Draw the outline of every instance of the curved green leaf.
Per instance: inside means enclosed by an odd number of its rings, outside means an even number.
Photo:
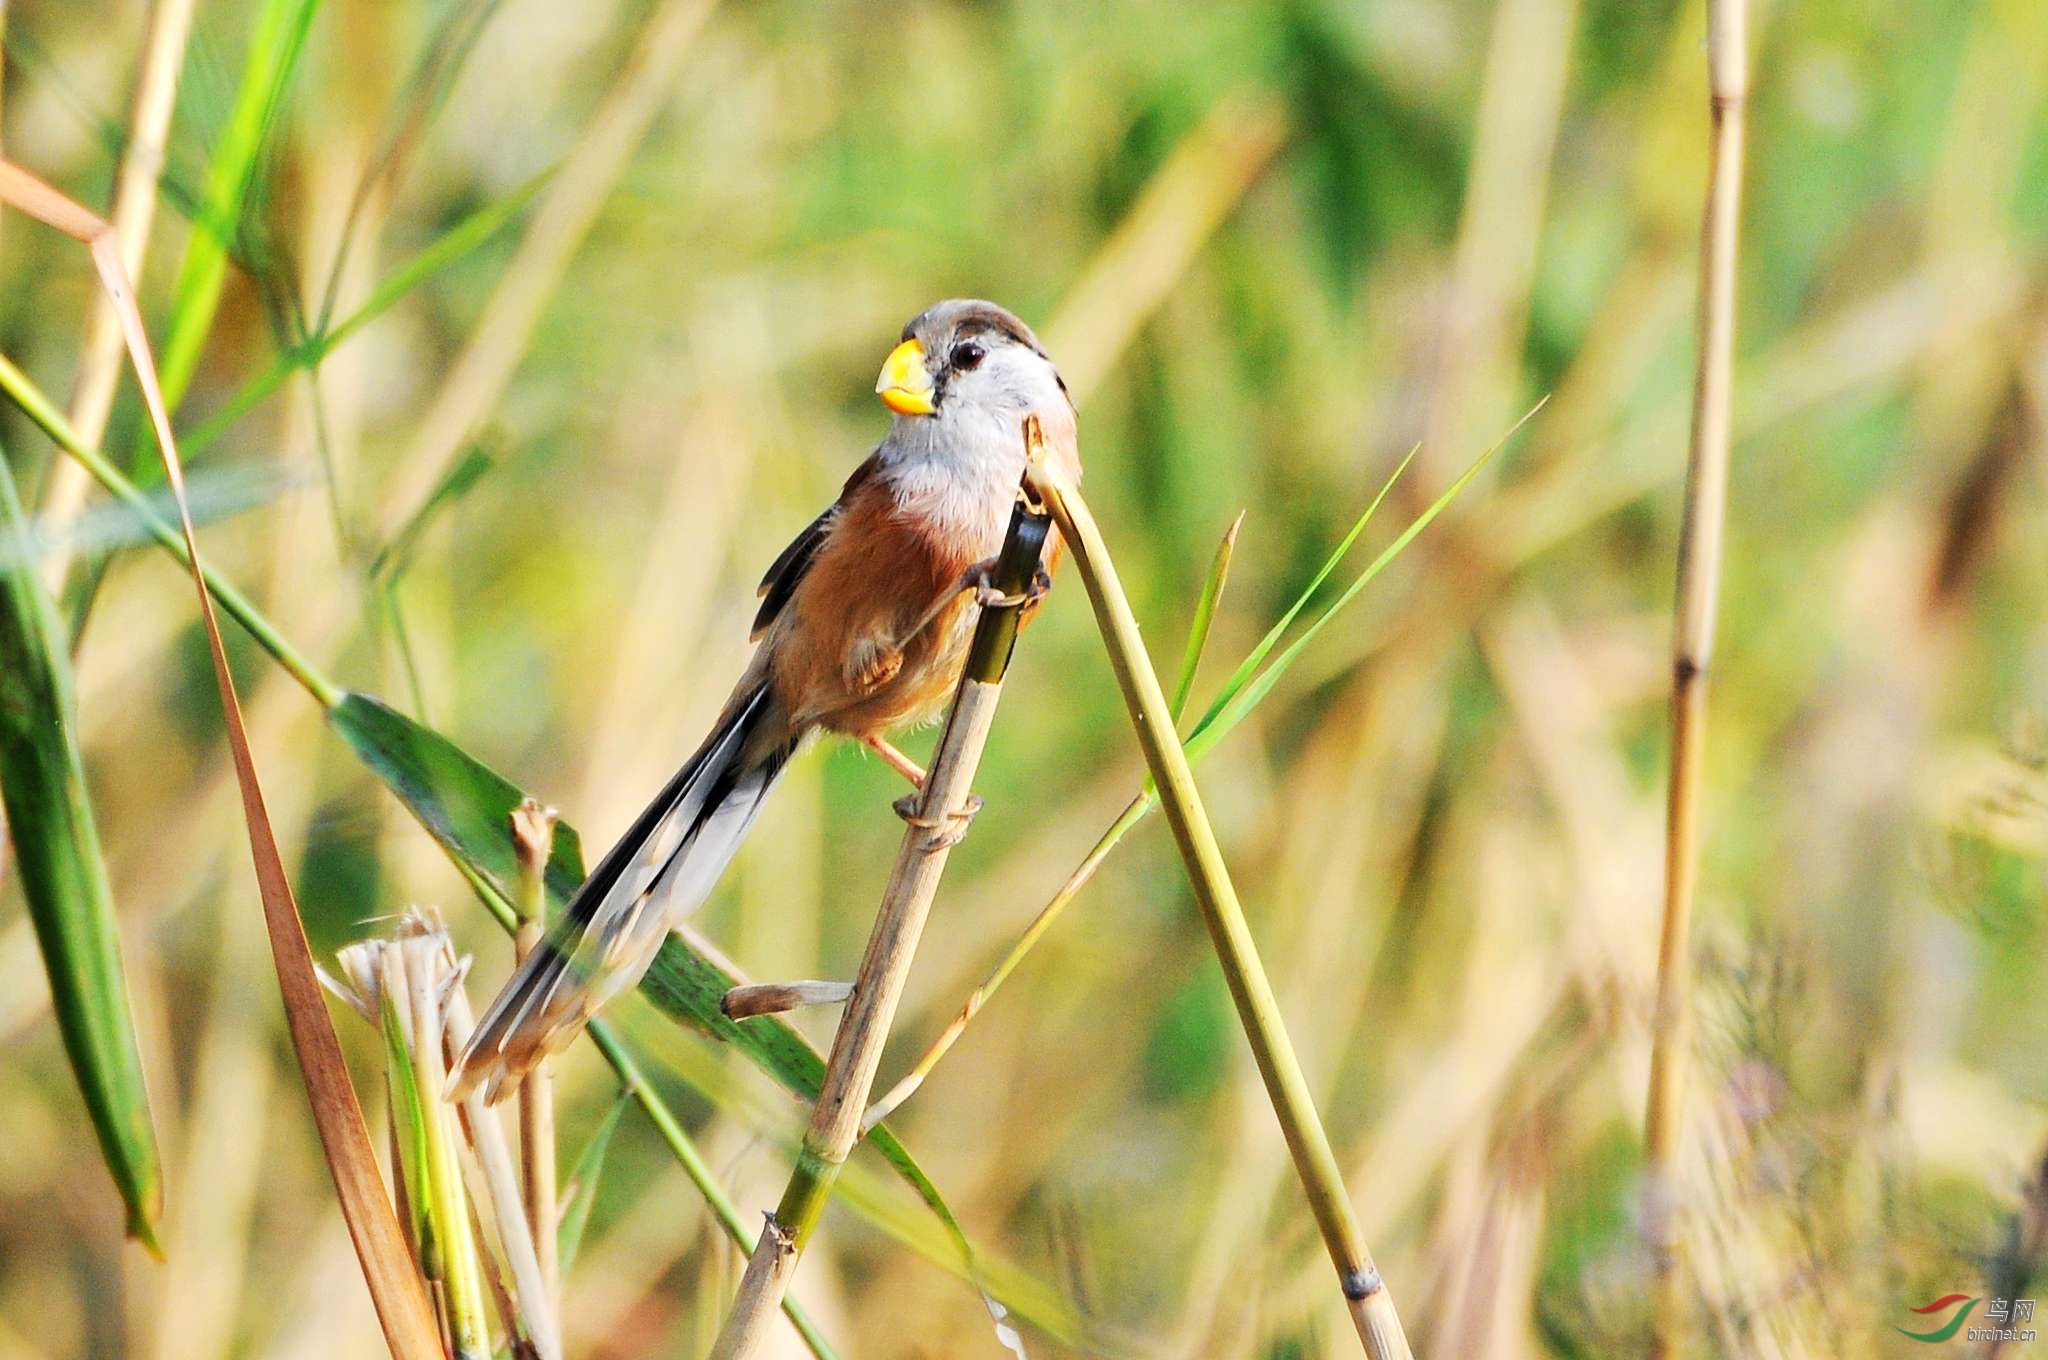
[[[128,1231],[154,1252],[160,1252],[155,1233],[162,1206],[162,1183],[153,1127],[124,981],[110,887],[86,790],[75,732],[71,682],[59,627],[32,568],[35,558],[19,498],[5,459],[0,457],[0,792],[15,847],[18,872],[48,974],[58,1026],[106,1162],[127,1207]]]

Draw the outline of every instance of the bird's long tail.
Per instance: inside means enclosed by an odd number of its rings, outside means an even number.
[[[460,1100],[481,1083],[487,1102],[495,1102],[513,1089],[536,1062],[565,1046],[600,1005],[641,978],[671,926],[707,898],[750,828],[803,735],[792,728],[767,683],[756,680],[741,687],[704,743],[605,856],[537,948],[524,960],[484,1014],[456,1067],[451,1098]]]

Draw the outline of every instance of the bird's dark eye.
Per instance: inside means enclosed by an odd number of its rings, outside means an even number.
[[[986,349],[980,344],[973,341],[963,341],[952,348],[949,357],[949,364],[955,371],[970,371],[976,368],[986,356]]]

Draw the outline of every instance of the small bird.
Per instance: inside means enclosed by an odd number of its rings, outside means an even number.
[[[893,415],[889,434],[847,480],[838,499],[799,533],[765,572],[751,636],[760,643],[709,735],[598,864],[538,947],[523,961],[481,1019],[457,1066],[450,1098],[461,1099],[480,1084],[491,1103],[508,1093],[534,1064],[567,1044],[597,1008],[642,977],[670,928],[699,906],[714,888],[794,753],[815,733],[836,732],[860,741],[920,787],[925,773],[888,741],[889,733],[935,719],[956,686],[1025,466],[1024,421],[1037,416],[1049,465],[1071,480],[1080,477],[1075,410],[1061,378],[1028,325],[986,300],[948,300],[913,318],[882,368],[875,391]],[[1050,539],[1031,602],[1048,587],[1059,544]]]

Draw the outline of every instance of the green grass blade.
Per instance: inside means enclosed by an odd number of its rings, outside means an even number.
[[[622,1091],[609,1108],[576,1161],[568,1183],[568,1191],[561,1208],[561,1218],[558,1230],[558,1258],[560,1275],[568,1276],[578,1255],[596,1199],[597,1189],[613,1136],[631,1100],[630,1094]],[[546,1225],[534,1225],[535,1232],[546,1231]]]
[[[1465,488],[1494,455],[1548,401],[1545,396],[1485,451],[1392,541],[1289,646],[1249,683],[1232,683],[1190,735],[1186,743],[1190,760],[1196,759],[1256,708],[1326,625],[1364,590]],[[1365,513],[1368,519],[1392,485],[1391,478]],[[1302,600],[1319,584],[1324,573],[1320,573]],[[1405,459],[1393,476],[1398,478],[1409,460]],[[1356,531],[1344,541],[1347,548]]]
[[[393,1171],[407,1191],[408,1224],[423,1275],[430,1280],[441,1279],[440,1249],[434,1233],[430,1196],[425,1184],[429,1159],[420,1098],[398,1011],[399,999],[379,990],[378,1027],[383,1043],[392,1120],[397,1130],[395,1153],[399,1164]]]
[[[1289,607],[1240,663],[1195,726],[1198,731],[1210,725],[1250,680],[1318,590],[1341,563],[1419,451],[1419,444],[1410,449],[1356,522]]]
[[[262,149],[281,107],[320,0],[267,0],[260,11],[235,103],[207,171],[201,212],[183,255],[174,291],[168,338],[162,349],[159,380],[167,406],[174,411],[190,384],[218,308],[232,241],[257,178]]]
[[[1245,518],[1245,512],[1241,510],[1218,545],[1193,618],[1170,708],[1176,723],[1180,720],[1198,671],[1218,605],[1226,583],[1235,546]]]
[[[162,1180],[150,1110],[123,977],[112,894],[86,789],[74,721],[74,699],[61,629],[35,575],[26,519],[5,458],[0,456],[0,564],[0,605],[0,793],[15,849],[16,866],[46,968],[59,1030],[108,1167],[126,1206],[129,1233],[157,1253]]]

